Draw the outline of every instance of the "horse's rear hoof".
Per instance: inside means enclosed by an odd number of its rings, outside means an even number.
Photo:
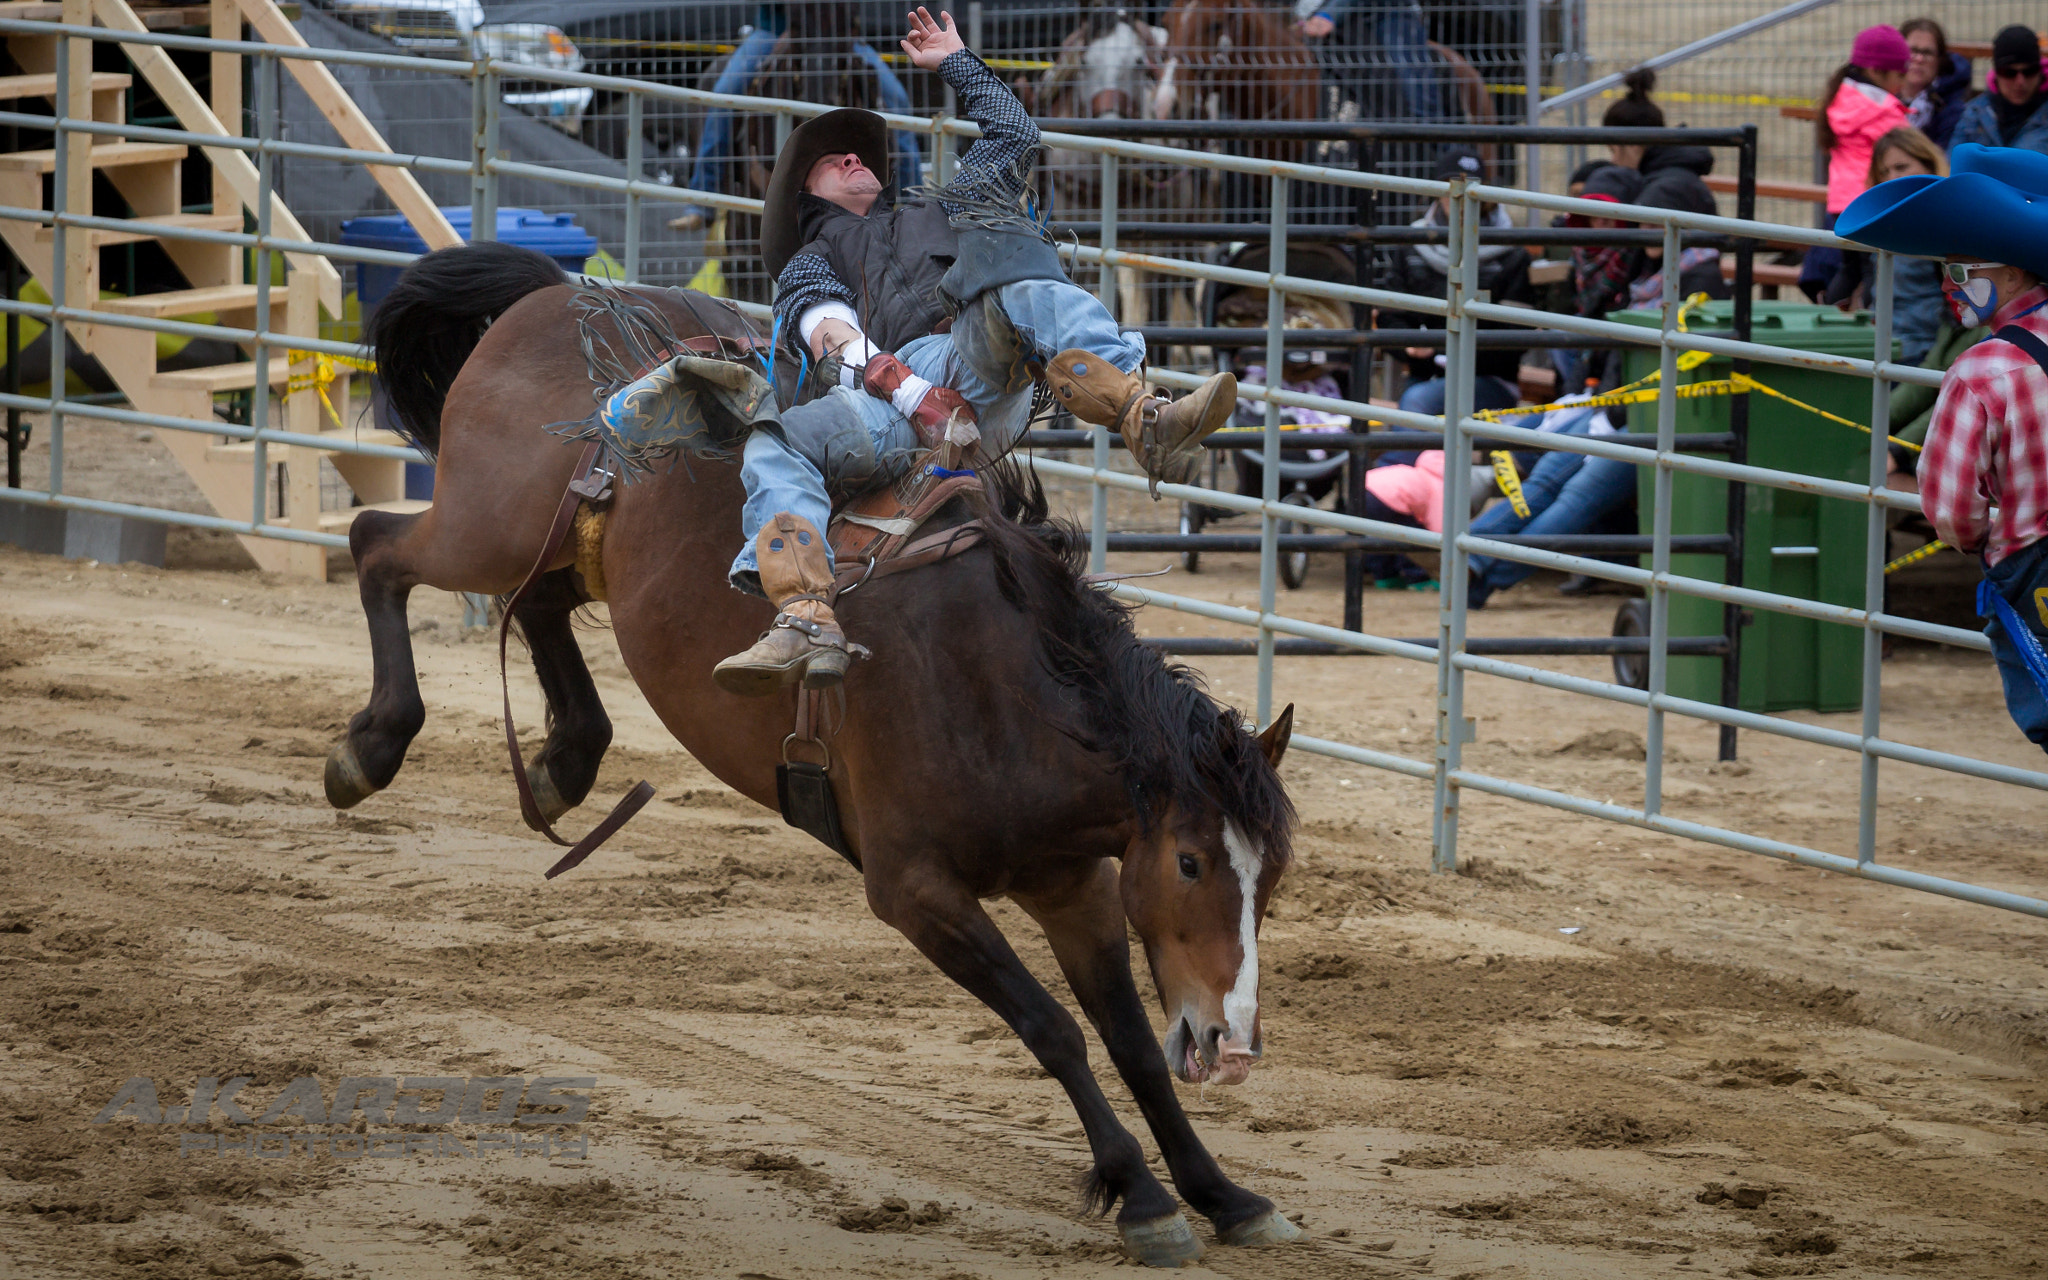
[[[1288,1243],[1299,1239],[1302,1234],[1301,1229],[1275,1209],[1236,1225],[1220,1234],[1223,1244],[1237,1247],[1258,1247]]]
[[[331,805],[338,809],[349,809],[381,789],[369,782],[362,769],[348,740],[344,739],[334,748],[327,760],[324,773],[325,794]]]
[[[1176,1214],[1147,1222],[1116,1224],[1127,1255],[1143,1265],[1162,1268],[1177,1268],[1199,1260],[1204,1250],[1183,1215]]]
[[[544,764],[536,763],[528,766],[526,772],[530,788],[537,806],[544,819],[551,824],[569,812],[574,806],[562,798]]]

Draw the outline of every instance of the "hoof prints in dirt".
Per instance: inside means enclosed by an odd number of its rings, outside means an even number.
[[[843,1212],[837,1217],[837,1223],[842,1229],[855,1232],[910,1232],[941,1223],[952,1215],[936,1201],[927,1201],[922,1205],[914,1208],[901,1197],[886,1197],[873,1207]]]

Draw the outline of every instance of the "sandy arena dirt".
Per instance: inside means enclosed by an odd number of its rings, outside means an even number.
[[[245,571],[94,566],[0,550],[0,1276],[47,1277],[931,1277],[1091,1276],[1121,1265],[1111,1224],[1077,1214],[1086,1150],[1065,1099],[992,1016],[870,916],[848,866],[696,768],[646,711],[603,630],[583,637],[619,734],[596,791],[605,803],[645,776],[661,798],[579,871],[543,882],[553,850],[521,826],[502,755],[491,644],[459,634],[455,598],[421,590],[412,611],[429,719],[395,788],[342,815],[320,798],[322,757],[369,690],[369,654],[351,580],[293,585]],[[2048,924],[1493,799],[1467,796],[1464,875],[1430,876],[1425,785],[1295,752],[1284,771],[1302,814],[1301,853],[1265,928],[1266,1062],[1242,1089],[1182,1089],[1198,1127],[1231,1174],[1302,1218],[1304,1240],[1282,1251],[1211,1249],[1195,1273],[1245,1277],[2025,1276],[2048,1268]],[[126,1078],[152,1076],[165,1105],[188,1101],[196,1077],[253,1076],[242,1103],[267,1106],[295,1077],[396,1076],[595,1076],[587,1156],[178,1156],[180,1125],[90,1124]],[[1666,792],[1676,812],[1853,853],[1856,761],[1786,741],[1746,736],[1740,764],[1715,764],[1712,730],[1674,721]],[[1885,764],[1884,860],[2038,895],[2048,887],[2039,795]],[[1475,677],[1476,769],[1639,802],[1641,714]],[[1427,758],[1431,672],[1393,660],[1295,659],[1279,672],[1300,732]],[[1903,645],[1886,670],[1888,732],[2031,767],[2041,760],[2005,719],[1988,659]],[[1614,601],[1565,601],[1539,580],[1475,616],[1475,633],[1600,634]],[[1254,558],[1235,556],[1168,583],[1221,601],[1256,602]],[[1374,593],[1369,626],[1391,636],[1430,633],[1434,594]],[[1333,563],[1286,603],[1302,617],[1339,620]],[[995,906],[1028,962],[1064,995],[1049,955],[1018,910]],[[1205,662],[1219,695],[1250,705],[1250,661]],[[529,671],[513,678],[529,749],[539,743],[540,699]],[[1147,633],[1208,633],[1199,619],[1153,611]],[[1133,1131],[1144,1130],[1095,1044],[1092,1055]],[[1599,675],[1604,659],[1555,664]]]

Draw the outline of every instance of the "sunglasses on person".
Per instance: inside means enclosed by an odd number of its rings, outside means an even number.
[[[1946,277],[1952,283],[1958,286],[1967,285],[1973,272],[1984,270],[1996,269],[2003,264],[1985,263],[1951,263],[1943,264]]]
[[[1995,73],[1999,79],[2035,79],[2041,77],[2043,70],[2040,64],[2036,63],[2031,65],[2022,64],[1996,68]]]

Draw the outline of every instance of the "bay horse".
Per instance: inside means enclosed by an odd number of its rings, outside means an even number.
[[[1082,1203],[1116,1217],[1126,1251],[1149,1265],[1181,1265],[1202,1246],[1095,1082],[1079,1024],[1024,966],[980,902],[1007,896],[1035,920],[1151,1129],[1177,1191],[1231,1245],[1277,1244],[1300,1234],[1267,1199],[1230,1181],[1192,1130],[1168,1077],[1237,1083],[1261,1056],[1256,933],[1290,852],[1294,811],[1276,771],[1291,732],[1291,708],[1256,737],[1189,672],[1140,642],[1127,611],[1081,580],[1084,539],[1047,515],[1043,491],[1014,464],[995,464],[982,497],[940,514],[940,523],[982,518],[984,541],[954,558],[862,584],[837,602],[846,629],[874,651],[847,675],[844,724],[830,744],[830,779],[871,910],[1004,1020],[1069,1095],[1093,1153]],[[437,251],[410,265],[376,311],[369,330],[396,420],[439,464],[433,506],[416,514],[364,512],[349,531],[374,657],[374,690],[328,761],[327,797],[345,809],[392,783],[424,718],[405,613],[413,587],[506,594],[533,566],[580,451],[545,428],[591,414],[592,388],[567,278],[546,256],[486,241]],[[770,624],[772,607],[727,585],[727,567],[739,543],[742,488],[732,463],[693,461],[619,486],[604,539],[599,574],[626,667],[666,728],[717,778],[770,809],[797,695],[741,699],[716,687],[711,666]],[[528,771],[551,819],[589,794],[612,729],[570,629],[571,612],[591,599],[566,549],[516,611],[547,701],[552,728]],[[677,290],[629,289],[686,338],[723,323],[729,336],[758,336],[738,313]],[[1126,923],[1138,933],[1171,1028],[1162,1052],[1132,975]]]
[[[1303,37],[1293,28],[1291,11],[1238,0],[1178,0],[1161,21],[1168,33],[1166,60],[1155,92],[1154,115],[1158,118],[1210,118],[1252,121],[1307,121],[1317,119],[1321,73]],[[1286,161],[1301,161],[1307,154],[1308,143],[1298,140],[1249,143],[1240,154]]]

